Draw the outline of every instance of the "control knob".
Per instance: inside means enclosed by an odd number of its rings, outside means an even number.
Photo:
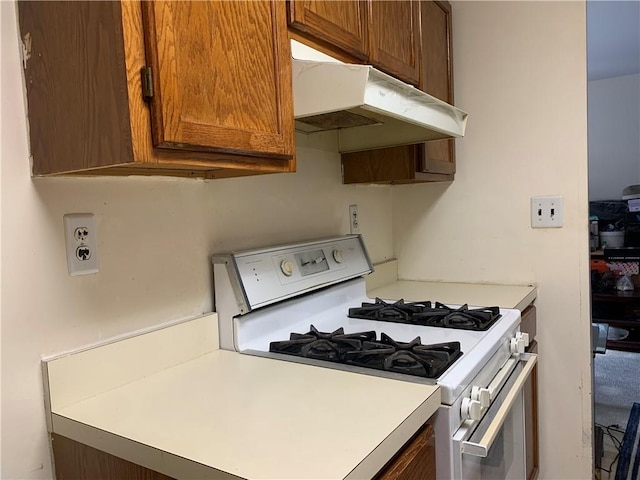
[[[343,262],[344,259],[342,250],[333,250],[332,254],[335,261],[335,262],[339,264]]]
[[[294,268],[293,262],[289,260],[283,260],[280,264],[280,268],[282,272],[285,276],[289,277],[293,274]]]
[[[491,402],[490,393],[489,389],[480,387],[474,386],[471,391],[471,399],[480,402],[481,408],[485,409],[489,407]]]
[[[480,401],[467,398],[462,399],[461,411],[461,415],[463,419],[468,419],[474,421],[480,420],[482,416],[482,409]]]
[[[516,338],[521,339],[524,341],[525,347],[528,347],[530,343],[529,338],[529,334],[527,333],[521,332],[517,332],[516,334]]]
[[[523,338],[518,338],[517,336],[513,338],[512,338],[510,342],[510,353],[513,355],[518,355],[524,353],[525,349],[525,342]]]
[[[511,339],[510,344],[510,350],[511,354],[516,354],[518,355],[525,352],[525,348],[529,345],[529,337],[528,333],[516,332],[515,336]]]

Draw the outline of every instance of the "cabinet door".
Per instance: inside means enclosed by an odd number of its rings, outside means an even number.
[[[370,60],[372,64],[382,70],[395,76],[412,85],[418,85],[420,74],[420,57],[421,53],[419,16],[419,1],[392,1],[376,0],[369,3],[369,14]]]
[[[152,67],[154,94],[151,103],[153,141],[155,148],[224,153],[282,158],[292,158],[294,154],[294,137],[290,50],[288,40],[285,4],[276,0],[268,1],[197,1],[193,2],[155,1],[143,3],[145,45],[148,64]]]
[[[354,0],[341,1],[291,0],[288,3],[288,15],[289,27],[308,34],[314,38],[339,48],[359,59],[366,60],[368,55],[367,16],[366,2]]]
[[[422,144],[409,145],[341,154],[343,183],[347,184],[354,183],[384,183],[388,184],[405,183],[411,183],[416,180],[416,160],[421,157]]]
[[[450,104],[454,104],[451,39],[451,9],[448,2],[436,1],[422,1],[420,5],[421,9],[422,47],[423,62],[421,70],[420,88],[427,93]],[[451,139],[431,141],[425,144],[424,155],[421,160],[419,168],[421,172],[428,173],[451,175],[455,173],[455,141]]]
[[[419,433],[415,435],[379,474],[375,477],[375,480],[435,480],[435,439],[432,425],[426,425]]]

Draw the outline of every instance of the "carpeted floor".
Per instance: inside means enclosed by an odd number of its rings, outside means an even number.
[[[617,448],[622,439],[633,403],[640,402],[640,353],[609,350],[604,354],[596,355],[594,361],[594,393],[595,407],[594,416],[596,425],[604,427],[604,453],[602,464],[601,478],[605,479],[609,478],[613,479],[615,475]],[[605,427],[610,427],[608,431]],[[606,470],[611,470],[610,474]]]

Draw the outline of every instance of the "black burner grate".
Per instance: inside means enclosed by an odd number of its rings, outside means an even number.
[[[290,333],[290,340],[271,342],[269,352],[285,354],[317,359],[430,378],[437,378],[462,355],[459,342],[452,342],[429,345],[423,345],[419,336],[410,342],[397,342],[383,332],[378,341],[374,331],[345,334],[343,327],[329,333],[320,332],[312,324],[307,334]]]
[[[499,307],[484,307],[471,309],[466,304],[456,309],[436,301],[434,306],[431,301],[406,303],[402,300],[391,303],[376,298],[374,303],[363,302],[361,307],[349,308],[349,317],[365,319],[417,325],[483,331],[489,329],[500,317]]]

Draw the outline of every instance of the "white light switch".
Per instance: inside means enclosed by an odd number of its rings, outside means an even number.
[[[531,198],[531,224],[532,228],[559,228],[563,226],[563,200],[562,196],[538,196]]]

